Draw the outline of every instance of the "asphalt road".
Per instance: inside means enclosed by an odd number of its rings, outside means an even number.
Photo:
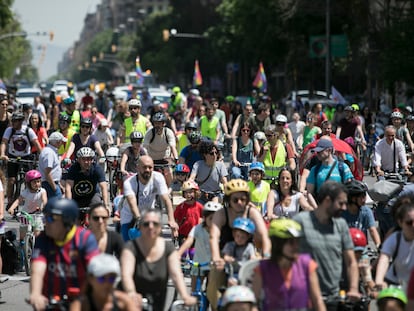
[[[0,298],[0,310],[4,311],[27,310],[32,310],[32,308],[25,302],[25,298],[29,298],[29,277],[26,276],[24,271],[12,276],[9,276],[9,280],[3,283],[0,283],[0,290],[2,294],[2,298]],[[6,217],[6,226],[7,226],[6,230],[10,229],[18,231],[19,224],[10,217]],[[168,291],[167,301],[173,301],[174,288],[172,284],[169,284]],[[365,176],[364,181],[370,186],[375,182],[374,178],[369,176]],[[377,311],[375,303],[371,303],[371,311]],[[169,230],[163,230],[164,236],[168,238],[169,236]],[[190,280],[186,279],[187,286],[191,285],[190,284]],[[165,224],[167,219],[166,219],[165,215],[163,220]]]

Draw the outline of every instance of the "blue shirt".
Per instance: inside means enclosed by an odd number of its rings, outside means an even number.
[[[307,179],[307,183],[315,185],[315,193],[317,193],[321,186],[327,179],[328,174],[333,164],[327,165],[322,164],[320,165],[313,166]],[[346,163],[343,163],[343,176],[341,176],[340,172],[337,161],[336,164],[329,177],[329,180],[338,182],[343,183],[348,180],[354,178],[352,173]],[[318,168],[318,172],[314,171]],[[315,178],[316,175],[316,180]]]
[[[352,214],[347,210],[343,211],[341,215],[346,221],[349,227],[351,228],[355,228],[359,229],[364,232],[367,237],[368,230],[369,228],[374,227],[376,226],[374,216],[372,211],[369,207],[365,206],[362,206],[357,214]]]
[[[183,148],[179,156],[185,159],[185,164],[189,166],[190,170],[192,170],[194,163],[198,161],[203,159],[201,155],[198,150],[196,150],[190,145]]]

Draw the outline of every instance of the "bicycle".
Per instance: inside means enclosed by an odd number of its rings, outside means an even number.
[[[51,310],[58,311],[65,311],[69,310],[71,302],[72,302],[78,297],[80,293],[80,288],[70,287],[68,290],[68,294],[65,294],[61,296],[50,296],[48,300],[48,302],[44,310],[49,311],[47,310],[53,311]],[[27,304],[30,304],[30,300],[26,298],[25,300]]]
[[[207,311],[209,304],[207,297],[207,295],[205,289],[202,289],[202,272],[201,268],[204,267],[210,266],[210,262],[206,262],[202,263],[196,262],[190,259],[185,259],[183,264],[189,264],[191,268],[192,267],[195,267],[197,271],[196,279],[196,283],[194,291],[192,291],[191,295],[197,298],[197,305],[195,306],[189,307],[188,311],[189,310],[196,311]],[[183,266],[183,270],[187,269],[185,268],[187,267]]]
[[[109,189],[110,199],[112,202],[117,195],[118,191],[121,187],[120,188],[120,183],[122,183],[122,174],[120,171],[120,162],[121,156],[119,155],[119,151],[117,147],[111,147],[106,151],[107,173],[108,171]]]
[[[40,223],[43,223],[43,213],[38,213],[30,214],[24,211],[20,211],[15,216],[20,223],[27,225],[27,231],[23,240],[21,243],[23,254],[22,258],[23,264],[25,268],[25,272],[27,276],[31,276],[31,266],[30,264],[36,237],[35,233],[32,229],[38,227]]]
[[[365,311],[369,310],[369,305],[372,299],[368,296],[363,295],[360,300],[354,301],[350,300],[346,295],[346,293],[344,290],[340,290],[338,295],[326,296],[322,297],[326,305],[336,305],[338,311]]]
[[[10,158],[9,157],[8,162],[17,164],[18,166],[17,174],[15,184],[15,189],[13,197],[13,202],[19,197],[22,189],[22,187],[25,183],[25,175],[27,171],[31,170],[36,168],[37,164],[36,160],[31,160],[23,159],[20,157],[17,158]]]

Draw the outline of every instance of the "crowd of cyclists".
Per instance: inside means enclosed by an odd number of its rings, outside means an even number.
[[[299,97],[290,109],[276,105],[269,97],[254,91],[244,105],[236,101],[234,97],[214,98],[193,88],[186,96],[179,87],[174,87],[169,104],[153,100],[145,89],[140,96],[133,92],[126,97],[100,91],[93,97],[88,90],[83,98],[76,98],[72,90],[51,96],[46,109],[41,98],[34,98],[33,105],[19,106],[5,90],[0,91],[0,159],[5,170],[0,170],[0,234],[4,234],[6,213],[14,215],[19,211],[42,214],[42,221],[35,223],[36,241],[32,254],[29,303],[38,311],[52,305],[52,297],[59,297],[74,310],[135,310],[143,308],[143,301],[149,302],[153,310],[163,310],[167,302],[167,283],[170,278],[185,305],[197,305],[197,299],[186,289],[180,259],[190,258],[204,265],[200,271],[190,271],[192,291],[199,276],[206,281],[206,292],[211,310],[342,310],[346,304],[368,311],[371,299],[376,299],[380,310],[414,310],[414,225],[414,187],[402,182],[393,199],[375,210],[367,206],[368,187],[363,181],[364,173],[376,176],[379,182],[391,175],[411,180],[414,125],[414,116],[410,108],[400,105],[389,113],[389,122],[383,123],[368,109],[357,104],[329,106],[304,104]],[[120,175],[116,177],[119,184],[115,199],[109,191],[106,153],[111,147],[116,149]],[[250,283],[240,285],[237,276],[247,262],[257,261],[250,272]],[[172,241],[162,238],[163,220],[162,213],[166,213]],[[26,170],[24,189],[17,189],[21,166]],[[117,232],[108,228],[110,218],[119,225]],[[24,236],[26,224],[20,224],[20,234]]]

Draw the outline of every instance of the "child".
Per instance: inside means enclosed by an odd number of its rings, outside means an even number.
[[[181,246],[178,251],[179,256],[181,257],[185,254],[186,250],[190,248],[195,240],[195,252],[193,260],[200,263],[211,262],[210,239],[210,230],[214,213],[223,207],[220,203],[210,201],[205,204],[203,209],[202,214],[204,221],[196,226],[192,228],[187,238]],[[195,289],[197,272],[195,268],[191,271],[192,277],[192,283],[191,281],[192,291],[196,290]],[[202,277],[203,282],[204,277],[208,275],[209,271],[209,266],[204,266],[206,267],[201,267]]]
[[[407,297],[403,290],[397,287],[390,287],[385,289],[384,289],[378,294],[377,301],[378,311],[396,311],[413,310],[409,308],[405,309],[407,302]]]
[[[258,310],[256,306],[256,299],[251,289],[245,286],[232,286],[226,290],[223,296],[222,302],[223,310],[226,311],[254,311]]]
[[[193,181],[184,181],[182,188],[182,193],[185,200],[184,202],[178,205],[174,212],[174,217],[176,221],[179,226],[178,233],[178,237],[179,245],[181,245],[187,237],[192,228],[201,222],[202,212],[204,206],[197,201],[199,190],[199,186]]]
[[[26,173],[25,177],[25,181],[26,187],[21,193],[19,197],[12,204],[9,210],[10,214],[14,215],[18,206],[22,206],[21,210],[31,214],[42,211],[47,202],[47,194],[45,189],[41,187],[41,173],[36,170],[31,170]],[[39,221],[36,217],[33,229],[38,232],[43,231],[43,222],[40,216]],[[24,239],[24,237],[27,231],[27,225],[20,225],[20,240]]]
[[[264,178],[265,171],[263,163],[259,162],[255,162],[250,165],[248,172],[250,179],[248,182],[248,185],[250,189],[250,197],[251,201],[261,212],[263,216],[266,215],[266,203],[268,195],[270,191],[270,187],[269,183],[262,181],[263,176]]]
[[[358,263],[359,271],[359,279],[362,284],[362,287],[365,292],[364,292],[368,297],[375,289],[375,283],[372,278],[371,264],[368,256],[364,254],[367,244],[367,240],[366,236],[363,231],[356,228],[350,228],[349,230],[352,240],[354,244],[354,251],[356,259]]]
[[[233,230],[232,230],[234,241],[228,242],[225,244],[222,251],[225,262],[229,263],[233,265],[233,269],[234,275],[238,273],[241,265],[247,261],[255,258],[255,249],[253,244],[251,241],[253,235],[255,231],[255,226],[252,220],[248,218],[237,217],[233,222]],[[237,281],[233,279],[229,279],[229,286],[236,285]]]
[[[175,178],[172,183],[171,185],[171,189],[173,192],[180,191],[184,182],[189,178],[190,171],[189,167],[185,164],[177,164],[175,168],[175,175],[174,173]]]
[[[253,291],[262,311],[273,310],[307,310],[311,302],[314,310],[326,310],[322,297],[319,285],[317,273],[317,263],[307,254],[299,254],[299,238],[303,235],[302,226],[292,219],[281,218],[271,221],[268,233],[272,244],[271,255],[270,259],[261,260],[254,271],[252,286]]]

